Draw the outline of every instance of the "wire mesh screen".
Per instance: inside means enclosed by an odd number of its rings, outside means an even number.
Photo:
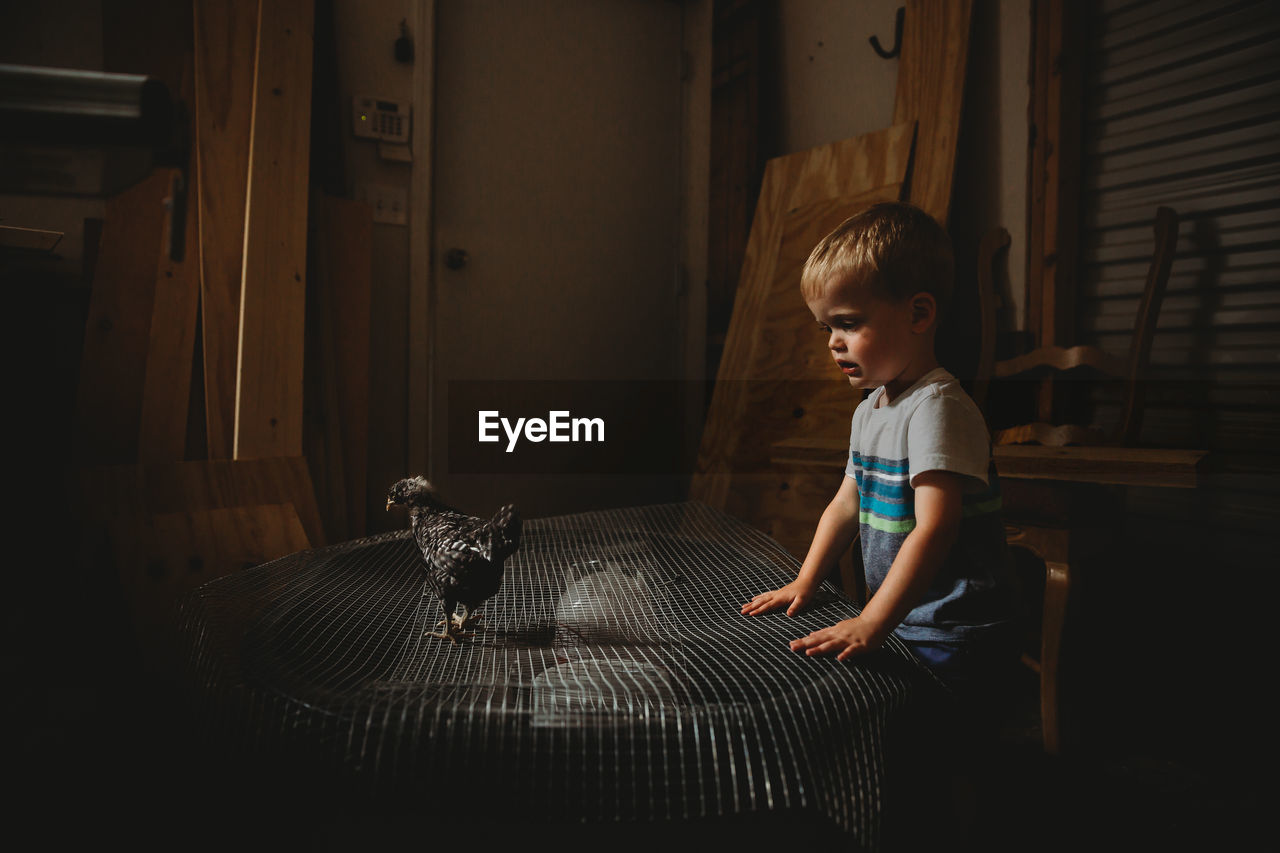
[[[254,754],[276,756],[355,783],[368,791],[420,792],[422,804],[445,810],[477,789],[537,816],[575,821],[669,821],[793,809],[820,813],[869,849],[878,846],[887,731],[907,706],[930,686],[928,677],[898,640],[855,662],[797,655],[787,641],[859,612],[834,586],[825,585],[815,605],[801,615],[741,616],[739,607],[755,594],[793,580],[798,563],[766,535],[701,503],[679,503],[530,520],[475,634],[458,644],[427,635],[442,618],[441,604],[424,589],[419,552],[406,530],[286,557],[204,585],[181,602],[181,630],[189,678],[210,733]]]

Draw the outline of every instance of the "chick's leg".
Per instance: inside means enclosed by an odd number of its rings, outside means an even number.
[[[465,630],[474,627],[482,620],[482,615],[477,611],[472,611],[466,604],[462,604],[462,617],[458,624],[459,629]]]
[[[478,614],[473,613],[470,607],[465,603],[460,604],[461,610],[461,616],[455,614],[453,618],[453,626],[456,630],[459,636],[473,636],[474,632],[468,631],[478,620]]]
[[[442,604],[444,611],[445,619],[436,624],[438,625],[443,624],[445,627],[443,632],[424,632],[424,636],[430,636],[444,639],[448,639],[455,644],[458,643],[456,627],[453,620],[456,607],[456,602],[446,599],[442,599]]]

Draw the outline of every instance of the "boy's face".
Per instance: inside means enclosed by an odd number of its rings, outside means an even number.
[[[932,310],[925,317],[921,309],[921,296],[932,305],[932,297],[924,294],[899,302],[889,301],[875,295],[869,282],[856,283],[846,280],[826,283],[822,294],[806,302],[821,329],[828,335],[828,349],[853,388],[872,389],[885,384],[892,395],[911,384],[924,372],[918,369],[932,360],[932,340],[926,333],[934,320]]]

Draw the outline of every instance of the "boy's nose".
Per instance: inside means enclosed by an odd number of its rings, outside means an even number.
[[[841,351],[845,348],[841,339],[833,332],[829,338],[829,348],[834,351]]]

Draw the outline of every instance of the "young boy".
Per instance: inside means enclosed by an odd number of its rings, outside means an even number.
[[[858,532],[870,598],[860,615],[791,641],[792,650],[810,655],[835,654],[839,660],[879,647],[893,631],[945,682],[963,694],[969,687],[985,693],[984,682],[1014,655],[1012,584],[1000,511],[1000,495],[983,416],[952,375],[938,365],[934,349],[935,331],[952,289],[953,263],[949,236],[928,214],[908,204],[885,202],[848,219],[813,249],[800,278],[803,297],[827,339],[831,355],[854,389],[875,389],[858,405],[852,419],[847,476],[818,523],[810,549],[795,580],[780,589],[762,593],[743,606],[741,613],[753,616],[784,608],[789,616],[801,611]]]

